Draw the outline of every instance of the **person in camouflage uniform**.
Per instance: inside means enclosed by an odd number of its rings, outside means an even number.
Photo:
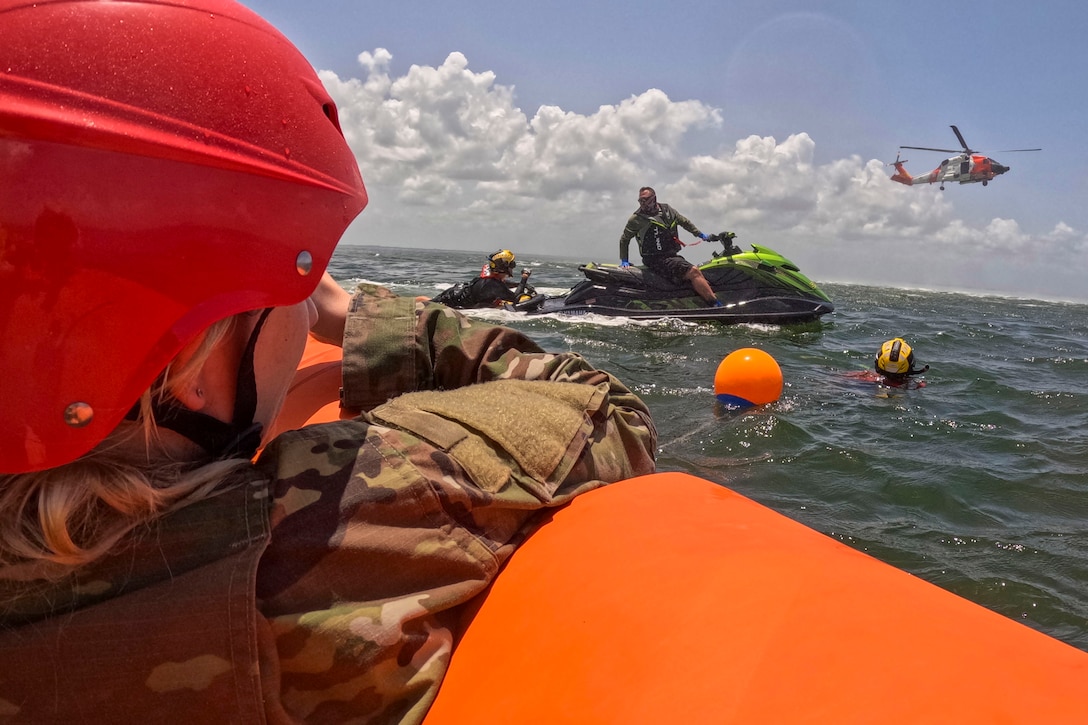
[[[488,587],[512,552],[556,508],[580,493],[653,470],[656,433],[647,407],[625,385],[573,353],[548,354],[517,331],[473,321],[443,306],[365,286],[350,298],[323,271],[342,231],[367,202],[357,168],[314,71],[276,30],[231,0],[39,1],[0,0],[0,21],[14,42],[0,45],[0,188],[18,188],[0,220],[0,379],[20,382],[0,395],[0,722],[420,722],[433,701],[471,601]],[[251,460],[262,430],[273,430],[310,327],[327,341],[343,336],[342,407],[358,415],[280,433]],[[175,60],[197,43],[203,48],[199,78]],[[141,53],[151,28],[164,63]]]
[[[366,288],[353,298],[344,341],[344,403],[370,411],[359,417],[290,431],[270,442],[253,466],[237,470],[205,498],[154,522],[149,530],[135,533],[106,557],[57,581],[2,579],[5,630],[0,636],[0,707],[30,721],[51,713],[89,713],[123,703],[125,713],[206,712],[219,718],[242,703],[263,705],[268,722],[420,722],[436,693],[451,653],[464,603],[483,591],[521,540],[538,524],[538,514],[605,483],[653,471],[655,433],[648,410],[621,382],[572,353],[547,354],[518,332],[465,318],[444,306],[396,297],[379,288]]]

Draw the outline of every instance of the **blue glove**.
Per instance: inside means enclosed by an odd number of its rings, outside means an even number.
[[[700,239],[704,241],[708,239],[708,235],[704,233],[700,233],[699,235]]]
[[[620,266],[623,267],[628,267],[630,266],[630,262],[626,259],[621,259],[620,262]]]

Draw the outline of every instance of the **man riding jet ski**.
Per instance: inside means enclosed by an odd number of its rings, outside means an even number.
[[[752,252],[744,252],[731,244],[736,236],[732,231],[708,236],[706,240],[722,242],[724,249],[698,269],[723,305],[709,307],[687,279],[673,281],[645,267],[590,263],[578,267],[587,277],[564,296],[546,299],[533,313],[597,314],[647,319],[670,317],[694,320],[715,320],[728,323],[748,322],[778,324],[810,322],[835,309],[829,297],[801,272],[795,264],[768,247],[752,245]]]
[[[678,227],[682,227],[703,241],[709,237],[700,231],[691,221],[667,204],[659,202],[653,188],[644,185],[639,192],[639,208],[630,217],[620,238],[620,267],[631,266],[628,260],[630,241],[636,239],[643,265],[656,274],[676,283],[687,282],[709,307],[722,307],[723,303],[717,298],[714,291],[699,269],[679,254],[684,245],[677,233]]]

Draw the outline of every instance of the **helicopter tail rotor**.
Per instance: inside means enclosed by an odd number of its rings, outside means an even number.
[[[895,161],[891,162],[884,162],[883,165],[886,166],[897,166],[903,164],[908,163],[908,160],[900,158],[901,153],[897,153]]]
[[[901,154],[897,153],[896,160],[887,165],[895,166],[896,173],[891,176],[891,180],[907,185],[913,185],[913,176],[907,172],[904,166],[904,164],[908,161],[899,159]]]

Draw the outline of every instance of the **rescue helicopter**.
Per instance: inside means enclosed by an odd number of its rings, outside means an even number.
[[[962,135],[956,125],[950,125],[961,145],[963,150],[908,146],[900,146],[899,150],[908,149],[954,153],[955,155],[942,161],[936,169],[924,175],[913,176],[907,172],[904,166],[907,160],[900,160],[900,153],[892,164],[897,172],[889,178],[893,181],[908,185],[940,183],[940,190],[944,190],[946,182],[956,182],[964,184],[981,182],[984,187],[994,178],[1009,171],[1009,167],[968,147]],[[998,153],[1012,152],[1041,151],[1041,147],[1030,149],[1009,149]]]

